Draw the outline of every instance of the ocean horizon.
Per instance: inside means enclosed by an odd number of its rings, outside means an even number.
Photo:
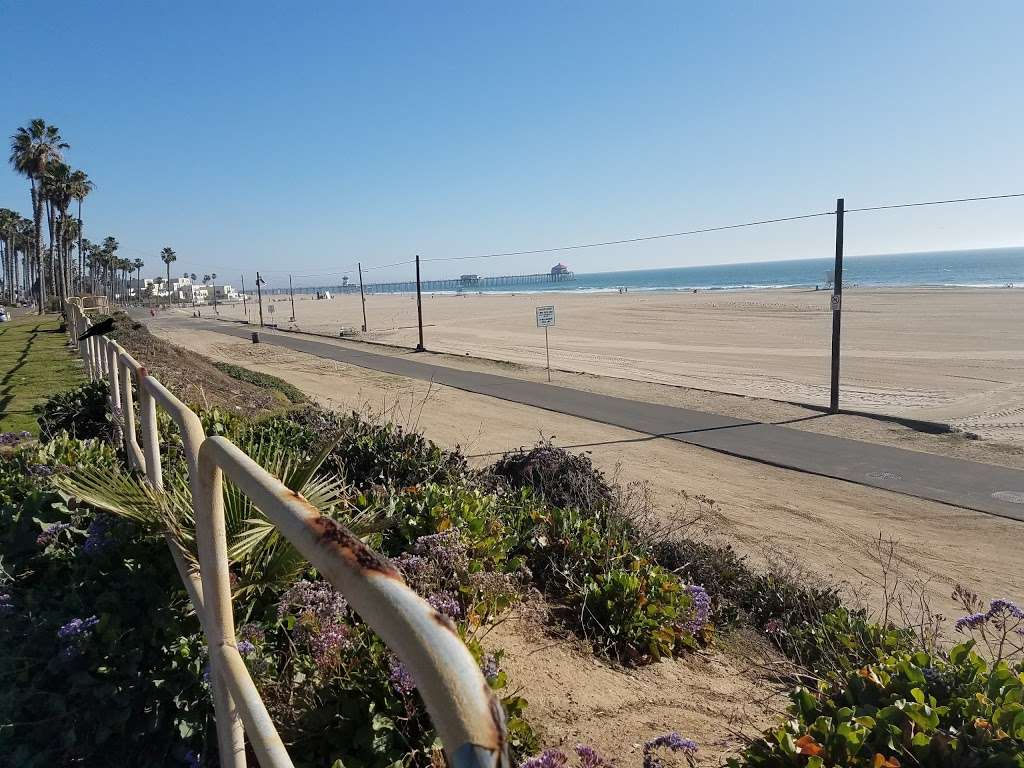
[[[770,289],[824,286],[834,265],[834,258],[805,259],[587,273],[576,272],[574,281],[464,289],[466,293],[570,293],[634,291],[672,291]],[[852,256],[844,258],[844,287],[927,287],[1002,288],[1018,285],[1024,289],[1024,246],[990,249]],[[374,289],[368,282],[370,292],[409,292]],[[496,274],[509,274],[511,270],[498,273],[480,273],[481,278]],[[433,294],[458,293],[454,291],[429,290]],[[424,281],[434,279],[434,275],[424,274]],[[332,291],[341,286],[327,286]],[[350,282],[347,290],[356,287]]]

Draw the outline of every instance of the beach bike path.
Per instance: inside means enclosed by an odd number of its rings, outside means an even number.
[[[688,409],[609,396],[538,382],[526,381],[488,373],[456,369],[424,361],[413,353],[397,356],[338,346],[295,334],[260,330],[260,342],[360,367],[421,380],[697,446],[765,464],[892,491],[1024,522],[1024,470],[1014,469],[799,430],[793,428]],[[187,318],[163,317],[149,323],[174,327],[200,329],[249,340],[255,327]]]

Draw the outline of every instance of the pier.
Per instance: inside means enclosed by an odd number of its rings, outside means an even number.
[[[474,292],[500,288],[558,283],[572,283],[575,279],[574,273],[564,269],[549,272],[519,275],[492,276],[464,275],[458,278],[421,281],[421,292],[452,291]],[[416,280],[408,281],[368,283],[364,284],[363,289],[366,294],[398,293],[416,292]],[[359,293],[360,287],[357,282],[348,281],[341,285],[295,288],[294,293],[308,294],[324,290],[336,293]],[[267,295],[288,293],[288,288],[263,289]]]
[[[483,277],[475,275],[464,275],[458,278],[439,280],[421,280],[421,292],[442,291],[480,291],[497,288],[568,282],[575,281],[574,273],[567,271],[556,273],[544,273]],[[382,283],[369,283],[364,285],[365,293],[391,293],[416,292],[416,281],[409,281]],[[350,284],[342,288],[347,292],[359,290],[359,286]]]

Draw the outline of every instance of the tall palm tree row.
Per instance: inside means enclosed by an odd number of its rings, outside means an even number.
[[[69,148],[56,126],[50,125],[40,118],[32,119],[26,127],[19,127],[11,139],[11,152],[9,160],[15,171],[29,179],[33,220],[33,244],[37,283],[38,313],[43,314],[46,304],[46,271],[43,261],[42,238],[42,221],[44,200],[42,187],[49,163],[62,160],[62,152]]]
[[[47,308],[50,292],[61,300],[76,291],[104,292],[110,296],[127,295],[127,273],[135,268],[134,263],[117,259],[107,241],[99,248],[85,239],[82,215],[82,203],[96,187],[85,171],[72,168],[64,162],[64,154],[70,147],[57,127],[38,117],[16,129],[10,140],[9,161],[15,172],[27,179],[30,187],[31,219],[25,219],[12,210],[0,209],[0,260],[2,264],[3,298],[8,301],[26,300],[31,296],[40,314]],[[44,249],[44,217],[46,224],[47,243]],[[72,202],[77,202],[77,212],[71,213]]]

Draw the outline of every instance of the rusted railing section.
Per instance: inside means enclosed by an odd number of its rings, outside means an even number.
[[[346,599],[410,670],[445,747],[452,768],[506,768],[508,759],[502,710],[475,661],[450,622],[406,585],[392,565],[341,525],[326,516],[260,466],[225,437],[206,437],[199,417],[154,378],[116,342],[103,336],[80,337],[92,326],[76,297],[66,303],[65,317],[71,344],[77,347],[91,380],[107,380],[110,404],[130,463],[157,491],[163,488],[156,406],[168,413],[180,432],[187,461],[195,515],[198,565],[169,533],[166,540],[208,642],[220,762],[224,768],[245,768],[245,736],[263,768],[293,765],[237,648],[229,579],[223,493],[225,474]],[[141,446],[135,420],[135,394],[138,398]]]

